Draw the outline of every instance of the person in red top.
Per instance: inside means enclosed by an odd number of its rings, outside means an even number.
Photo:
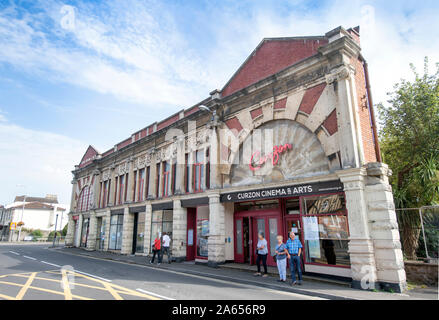
[[[158,234],[153,243],[152,251],[153,249],[153,256],[150,262],[151,264],[154,263],[155,257],[157,253],[158,256],[158,265],[162,264],[161,263],[162,258],[161,255],[161,240],[159,235]]]

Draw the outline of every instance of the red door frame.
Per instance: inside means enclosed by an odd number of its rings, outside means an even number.
[[[271,245],[269,237],[269,218],[277,218],[277,226],[278,234],[283,234],[282,230],[284,229],[283,225],[281,211],[280,207],[277,209],[272,209],[252,211],[247,211],[235,212],[234,217],[234,238],[236,235],[236,220],[241,220],[245,217],[249,217],[249,240],[251,240],[249,249],[250,257],[250,264],[256,264],[256,259],[255,255],[257,240],[257,232],[253,232],[257,229],[257,219],[262,217],[265,221],[265,237],[268,243],[269,255],[267,259],[267,264],[274,266],[276,265],[270,253],[270,247]],[[243,263],[243,255],[237,255],[237,245],[235,240],[234,251],[235,261]],[[243,246],[243,240],[242,243]]]
[[[186,259],[187,261],[191,261],[195,260],[196,248],[196,208],[187,208],[187,222],[186,249]],[[193,242],[191,247],[188,244],[188,238],[189,230],[191,229],[193,230],[192,239]]]

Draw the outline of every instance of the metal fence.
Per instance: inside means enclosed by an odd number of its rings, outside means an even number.
[[[397,218],[398,222],[402,248],[405,258],[409,260],[437,260],[439,253],[439,206],[426,206],[419,208],[410,208],[396,209]]]

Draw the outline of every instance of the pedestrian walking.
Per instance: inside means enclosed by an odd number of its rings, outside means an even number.
[[[283,238],[282,234],[277,236],[277,241],[278,243],[275,250],[276,256],[276,261],[279,273],[280,279],[276,281],[281,282],[286,282],[286,265],[287,257],[289,258],[290,257],[286,246],[283,242]]]
[[[302,283],[302,276],[300,256],[301,256],[303,246],[300,240],[296,236],[294,232],[290,232],[290,236],[286,244],[287,248],[290,258],[290,268],[292,281],[291,284],[296,285],[297,284],[296,277],[296,272],[297,270],[299,280],[298,284],[301,285]]]
[[[261,262],[262,262],[264,269],[264,273],[261,277],[267,277],[267,257],[268,253],[267,242],[265,238],[263,233],[259,233],[258,235],[258,239],[256,252],[257,256],[256,262],[257,266],[257,273],[255,273],[255,276],[261,276],[260,267]]]
[[[159,236],[158,234],[153,243],[152,251],[153,249],[153,256],[150,262],[151,264],[154,263],[155,257],[157,254],[158,258],[158,265],[162,264],[161,263],[162,258],[161,255],[161,241]]]
[[[165,254],[166,252],[168,259],[168,264],[172,263],[171,262],[171,258],[170,245],[171,239],[167,233],[165,232],[163,233],[162,242],[162,258]]]

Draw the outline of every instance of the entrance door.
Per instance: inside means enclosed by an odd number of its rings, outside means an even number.
[[[278,216],[265,216],[261,217],[254,218],[253,227],[253,241],[254,245],[253,247],[253,251],[256,251],[256,247],[258,239],[258,234],[263,233],[265,238],[267,241],[268,251],[267,264],[272,266],[276,266],[273,257],[277,243],[277,236],[280,234],[279,231],[280,222]],[[256,263],[256,259],[255,254],[252,263]]]
[[[196,245],[195,241],[196,225],[196,208],[187,208],[187,231],[186,260],[188,261],[192,261],[195,259]]]
[[[138,229],[138,213],[134,213],[134,220],[133,233],[132,250],[132,254],[135,254],[136,252],[137,243]]]

